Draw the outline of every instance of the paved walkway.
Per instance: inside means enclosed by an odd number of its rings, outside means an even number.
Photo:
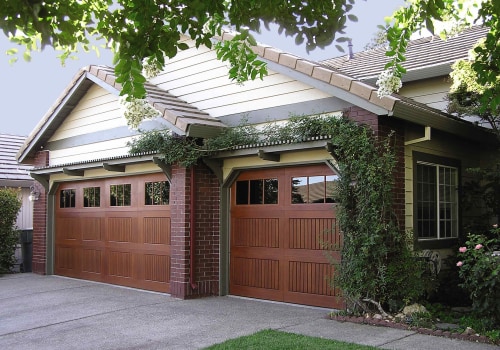
[[[494,350],[500,347],[418,334],[411,331],[338,322],[325,319],[328,310],[232,297],[215,297],[192,300],[181,300],[172,298],[168,295],[54,276],[41,276],[33,274],[16,274],[0,277],[0,349],[197,349],[264,329],[273,329],[369,345],[387,349]]]

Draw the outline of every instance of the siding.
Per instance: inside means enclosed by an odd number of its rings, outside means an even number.
[[[168,61],[164,72],[155,78],[151,82],[187,102],[208,113],[213,117],[219,118],[228,115],[245,113],[262,109],[327,98],[332,96],[308,85],[281,74],[272,71],[262,80],[258,79],[239,85],[231,81],[228,77],[228,69],[226,64],[217,60],[215,51],[204,48],[196,49],[191,41],[186,41],[190,48]]]
[[[410,98],[418,102],[423,103],[430,107],[446,112],[447,105],[446,96],[448,93],[451,84],[447,76],[434,78],[413,82],[409,82],[405,83],[399,92],[400,95]]]
[[[114,95],[97,85],[93,85],[86,94],[79,102],[49,140],[48,143],[58,141],[60,145],[64,145],[64,140],[77,137],[81,137],[82,142],[86,139],[91,139],[92,134],[98,132],[109,131],[109,139],[96,142],[84,142],[84,145],[69,147],[60,146],[55,149],[51,149],[50,156],[50,165],[52,166],[124,155],[128,153],[127,142],[131,140],[133,134],[131,131],[129,136],[113,136],[113,131],[127,126],[125,118],[123,116],[118,100],[118,96]]]
[[[33,202],[29,201],[30,189],[28,188],[21,188],[20,198],[22,202],[22,205],[17,217],[16,225],[17,229],[23,229],[21,230],[29,229],[33,229]]]

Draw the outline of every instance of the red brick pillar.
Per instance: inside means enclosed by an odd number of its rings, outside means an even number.
[[[35,186],[35,191],[39,192],[38,200],[34,201],[33,206],[33,241],[32,272],[40,274],[46,274],[46,244],[47,233],[46,229],[47,217],[47,195],[45,189],[39,182],[35,181],[34,188]],[[34,164],[35,167],[43,167],[49,165],[49,151],[38,151],[35,157]]]
[[[178,166],[172,166],[172,179],[170,196],[171,216],[171,268],[170,291],[172,296],[184,299],[208,295],[217,295],[219,282],[219,184],[215,175],[205,166],[199,166],[195,167],[195,247],[194,281],[191,281],[191,215],[191,170]]]

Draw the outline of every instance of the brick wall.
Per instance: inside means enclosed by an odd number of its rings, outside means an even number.
[[[394,172],[394,202],[393,211],[398,220],[399,227],[404,231],[405,225],[405,175],[404,152],[404,122],[388,116],[382,116],[380,117],[373,113],[356,106],[348,108],[347,113],[349,118],[357,123],[367,125],[374,131],[375,135],[383,137],[387,136],[392,131],[396,132],[393,136],[393,142],[396,158],[396,164]]]
[[[191,298],[201,296],[218,294],[219,276],[219,184],[216,178],[209,169],[204,166],[195,166],[195,241],[194,278],[193,282],[190,277],[191,263],[190,249],[191,239],[191,205],[190,201],[191,187],[191,170],[178,166],[173,166],[172,171],[171,202],[171,273],[170,292],[172,296],[180,298]]]
[[[40,274],[46,274],[46,237],[47,203],[47,195],[43,186],[35,180],[35,190],[40,193],[38,200],[33,203],[33,241],[32,272]],[[49,162],[49,151],[38,151],[34,160],[34,166],[39,167],[48,166]]]

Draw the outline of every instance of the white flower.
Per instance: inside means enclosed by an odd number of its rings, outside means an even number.
[[[402,85],[401,78],[395,75],[393,70],[385,70],[380,74],[376,83],[379,87],[377,94],[379,98],[390,95],[395,92],[398,92]]]
[[[120,103],[123,107],[123,114],[127,121],[127,123],[131,129],[137,129],[142,121],[146,119],[151,119],[159,116],[159,112],[144,99],[130,98],[130,101],[127,101],[127,96],[121,96],[120,99]]]
[[[153,78],[157,76],[161,73],[161,69],[158,66],[156,58],[152,57],[154,58],[147,59],[149,58],[144,58],[143,61],[143,74],[148,80]]]

